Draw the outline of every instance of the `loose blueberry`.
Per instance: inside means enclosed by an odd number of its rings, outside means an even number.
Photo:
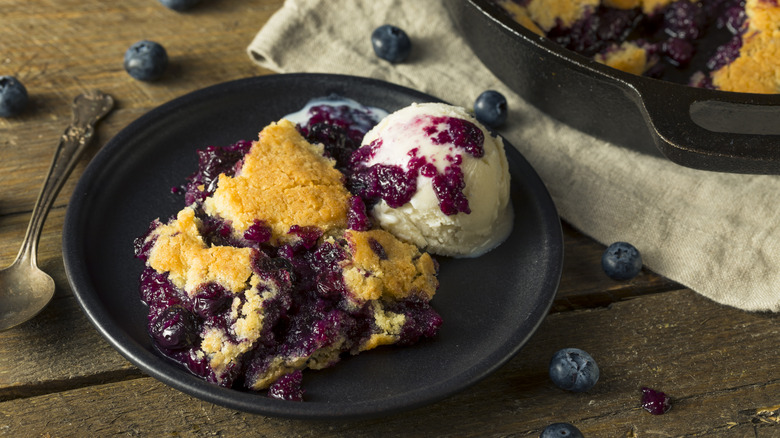
[[[544,429],[540,435],[540,438],[584,438],[584,437],[580,430],[576,427],[571,424],[567,423],[553,423],[548,426]]]
[[[488,90],[479,95],[474,104],[475,117],[482,123],[490,127],[495,128],[505,123],[508,114],[506,98],[499,92],[492,90]]]
[[[597,383],[600,374],[598,366],[593,358],[586,352],[580,349],[574,348],[567,348],[557,351],[553,356],[549,368],[549,375],[554,384],[562,389],[577,392],[584,392],[589,390]]]
[[[664,393],[647,387],[643,387],[642,390],[641,404],[644,409],[654,415],[660,415],[666,413],[671,407],[671,398]]]
[[[124,69],[134,78],[143,81],[154,81],[161,77],[168,65],[168,58],[167,53],[163,46],[153,41],[143,40],[132,45],[126,52],[124,58]]]
[[[181,12],[189,9],[197,4],[202,0],[158,0],[161,4],[170,9]]]
[[[26,106],[28,102],[28,94],[26,89],[22,83],[12,76],[0,76],[0,117],[12,117],[18,115]]]
[[[392,63],[399,63],[405,61],[408,57],[411,51],[411,41],[407,34],[401,29],[392,25],[382,25],[373,31],[371,38],[372,45],[375,53],[378,57],[386,60]]]
[[[628,280],[638,275],[641,270],[643,264],[641,255],[637,249],[632,245],[626,242],[615,242],[608,247],[603,254],[601,261],[602,267],[607,276],[615,280]]]

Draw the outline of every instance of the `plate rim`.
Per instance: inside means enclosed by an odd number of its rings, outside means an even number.
[[[131,122],[110,139],[95,155],[79,179],[67,207],[63,229],[62,252],[68,282],[78,303],[90,322],[115,350],[143,372],[171,387],[204,401],[249,413],[299,419],[352,419],[384,416],[421,407],[441,400],[472,386],[492,374],[519,353],[547,316],[559,288],[563,262],[563,239],[561,222],[551,195],[537,173],[519,152],[505,140],[511,169],[513,163],[522,167],[524,172],[530,172],[544,217],[540,221],[553,228],[548,234],[553,260],[549,260],[556,269],[547,271],[544,280],[548,294],[529,314],[537,319],[531,329],[517,344],[490,365],[459,385],[448,384],[451,379],[438,383],[431,395],[409,399],[394,397],[393,403],[366,402],[349,404],[349,408],[334,409],[342,405],[316,402],[293,403],[261,398],[254,394],[220,387],[189,374],[172,361],[157,358],[157,363],[150,363],[138,354],[148,351],[123,330],[109,322],[106,307],[98,301],[99,293],[93,286],[85,263],[78,264],[87,254],[85,245],[75,238],[80,235],[78,216],[83,213],[82,203],[101,163],[122,150],[123,142],[158,116],[235,88],[266,86],[275,82],[294,83],[301,81],[315,81],[354,86],[370,86],[392,93],[400,93],[434,101],[442,100],[416,90],[377,79],[339,74],[313,73],[292,73],[250,77],[216,84],[187,93],[153,108]],[[176,378],[182,373],[191,378],[184,382]]]

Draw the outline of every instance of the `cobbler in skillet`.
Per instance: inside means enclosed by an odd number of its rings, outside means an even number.
[[[530,30],[574,51],[620,70],[700,87],[739,92],[768,93],[780,93],[780,35],[780,4],[775,0],[490,0],[502,8],[518,22]]]

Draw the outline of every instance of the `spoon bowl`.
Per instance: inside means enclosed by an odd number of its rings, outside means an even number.
[[[113,107],[114,102],[112,97],[95,90],[76,96],[72,105],[73,115],[72,122],[61,137],[45,181],[34,207],[22,246],[14,262],[6,268],[0,270],[0,331],[9,329],[23,323],[38,314],[51,300],[55,292],[55,284],[52,278],[37,267],[37,246],[44,222],[54,200],[92,138],[96,122],[107,115]]]
[[[20,324],[30,319],[40,312],[51,299],[55,291],[55,284],[52,278],[28,260],[19,260],[10,266],[0,271],[0,301],[3,305],[0,309],[0,330],[4,330]]]

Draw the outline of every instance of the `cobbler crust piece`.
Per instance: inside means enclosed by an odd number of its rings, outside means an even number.
[[[293,123],[287,120],[282,120],[263,129],[243,163],[238,174],[234,177],[220,176],[218,187],[212,196],[206,199],[203,206],[206,213],[230,221],[235,233],[242,235],[260,217],[272,230],[272,242],[277,243],[291,240],[288,231],[293,226],[317,226],[325,232],[338,228],[346,228],[349,194],[343,184],[344,176],[334,168],[336,162],[323,156],[323,146],[309,143],[298,133]]]
[[[236,168],[235,176],[220,174],[215,193],[182,209],[167,224],[155,219],[146,235],[136,241],[136,255],[147,263],[141,278],[141,297],[149,306],[149,331],[162,353],[187,367],[193,373],[222,386],[232,387],[237,382],[253,390],[265,389],[281,378],[304,368],[321,369],[337,363],[345,353],[354,354],[386,344],[406,345],[434,335],[442,321],[429,304],[438,286],[436,262],[430,255],[380,229],[358,230],[347,229],[347,215],[351,205],[349,192],[344,188],[345,177],[334,167],[335,161],[322,156],[322,146],[307,142],[290,121],[282,120],[265,128]],[[247,230],[259,226],[269,230],[268,240],[258,242],[246,238]]]

